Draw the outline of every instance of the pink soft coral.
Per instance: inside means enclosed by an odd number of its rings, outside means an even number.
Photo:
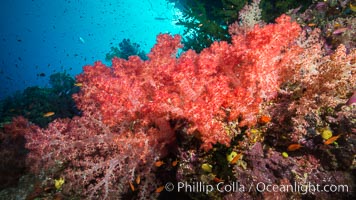
[[[133,128],[135,132],[114,130],[109,128],[108,126],[92,117],[76,117],[71,120],[67,119],[61,120],[56,120],[49,125],[47,129],[33,128],[26,135],[27,142],[26,147],[31,151],[27,159],[27,161],[32,171],[38,173],[45,169],[46,174],[55,178],[59,176],[65,180],[62,191],[66,194],[76,194],[78,190],[82,192],[83,197],[94,199],[115,199],[129,190],[129,182],[133,182],[138,175],[142,177],[146,180],[141,182],[139,195],[143,196],[147,195],[155,189],[159,184],[154,177],[154,162],[162,156],[165,156],[166,143],[172,139],[159,136],[156,128],[142,129],[137,126]]]

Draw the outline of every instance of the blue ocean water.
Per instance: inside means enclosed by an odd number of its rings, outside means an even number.
[[[162,33],[181,34],[184,28],[174,25],[181,13],[165,0],[132,0],[128,1],[122,0],[59,0],[55,1],[39,0],[2,0],[0,8],[0,81],[0,99],[31,86],[49,87],[49,75],[58,72],[65,72],[74,77],[82,71],[82,67],[98,60],[105,62],[105,56],[110,50],[110,46],[117,46],[123,39],[128,38],[139,45],[147,54],[154,44],[157,34]]]

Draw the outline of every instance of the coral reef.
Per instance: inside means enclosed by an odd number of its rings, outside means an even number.
[[[247,188],[242,192],[232,192],[223,197],[226,199],[235,199],[239,198],[246,199],[298,199],[315,198],[316,195],[320,199],[352,199],[352,193],[350,192],[335,191],[331,195],[325,192],[316,192],[317,183],[319,188],[319,189],[332,184],[336,186],[345,185],[351,190],[355,183],[352,179],[352,175],[347,172],[339,170],[335,171],[324,171],[322,165],[316,157],[312,155],[297,155],[292,158],[283,158],[280,153],[268,148],[263,148],[261,143],[256,143],[246,154],[244,159],[247,163],[248,168],[244,169],[237,165],[234,166],[233,171],[238,179],[239,184],[246,186],[252,186],[253,190],[247,190]],[[272,186],[276,189],[266,190],[262,189],[268,185]],[[293,185],[293,189],[286,189],[289,185]]]
[[[299,12],[299,9],[295,9],[288,12],[303,28],[306,32],[312,32],[313,29],[317,28],[321,30],[321,35],[324,41],[325,41],[324,46],[325,49],[328,54],[332,53],[342,43],[346,48],[348,52],[356,47],[356,31],[355,23],[356,25],[355,11],[352,11],[351,7],[355,4],[352,0],[347,0],[339,1],[331,0],[329,1],[317,1],[313,3],[310,7],[303,12]]]
[[[24,135],[29,129],[33,128],[24,117],[18,117],[13,119],[12,123],[4,125],[3,130],[0,130],[0,154],[1,158],[0,173],[0,190],[7,187],[16,185],[19,178],[25,173],[26,167],[25,163],[27,151],[25,148],[25,143],[26,143]]]
[[[229,30],[231,41],[215,41],[199,53],[189,50],[177,56],[178,49],[182,47],[180,35],[159,34],[156,43],[145,61],[138,56],[130,56],[126,59],[114,57],[111,68],[100,62],[85,66],[82,73],[75,78],[81,91],[72,95],[82,114],[71,119],[56,119],[45,128],[33,125],[23,118],[18,118],[2,132],[0,154],[7,155],[9,149],[23,149],[23,144],[29,152],[17,156],[22,158],[26,155],[26,165],[37,178],[38,184],[32,184],[33,191],[27,195],[28,199],[42,198],[101,199],[146,199],[169,198],[175,195],[187,199],[354,199],[355,177],[355,113],[356,51],[352,46],[340,45],[333,51],[327,51],[321,29],[303,29],[287,15],[281,15],[273,25],[259,21],[260,12],[257,0],[251,6],[247,6],[240,14],[241,22],[230,24]],[[198,191],[198,186],[190,191],[177,191],[178,183],[216,187],[213,191]],[[342,187],[329,192],[311,191],[317,185],[324,188],[331,185]],[[264,189],[267,184],[272,188],[282,188],[292,185],[288,190]],[[16,167],[23,171],[23,160]],[[171,186],[175,186],[174,191],[168,191]],[[58,84],[58,77],[51,80]],[[16,138],[7,133],[15,133]]]
[[[12,96],[8,97],[1,101],[0,107],[1,107],[0,117],[1,127],[5,124],[10,123],[12,118],[18,116],[23,116],[41,127],[46,127],[48,123],[58,118],[72,117],[81,113],[77,108],[71,96],[80,90],[75,84],[75,80],[66,73],[55,73],[50,76],[50,82],[51,87],[47,88],[42,88],[35,86],[26,88],[23,92],[19,92]],[[43,116],[49,112],[54,112],[54,115],[50,116]]]
[[[179,19],[178,25],[185,26],[184,39],[183,37],[184,50],[192,49],[199,52],[208,47],[215,41],[230,41],[231,39],[228,33],[228,27],[238,19],[239,14],[247,3],[251,3],[257,5],[253,8],[255,9],[263,8],[260,14],[261,19],[266,22],[273,22],[277,17],[291,9],[299,7],[302,12],[311,4],[311,0],[295,1],[284,1],[277,0],[273,1],[259,0],[250,1],[244,0],[195,0],[191,1],[177,0],[169,0],[170,2],[174,2],[183,14],[183,19]],[[247,14],[246,17],[250,17]],[[239,20],[244,20],[240,18]]]
[[[147,60],[147,57],[144,51],[140,50],[140,45],[136,43],[131,43],[130,39],[124,39],[119,43],[119,47],[111,47],[111,51],[108,53],[107,53],[105,58],[107,61],[111,61],[114,57],[126,59],[128,59],[130,55],[131,56],[135,55],[139,56],[142,60]]]

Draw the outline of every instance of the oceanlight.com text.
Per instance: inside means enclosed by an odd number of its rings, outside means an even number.
[[[166,191],[171,192],[176,188],[178,192],[197,193],[204,193],[208,194],[215,191],[223,193],[240,192],[250,192],[255,190],[259,192],[281,192],[290,193],[288,192],[305,194],[310,193],[325,192],[329,193],[340,192],[349,192],[349,186],[345,185],[325,184],[326,185],[313,184],[309,182],[304,184],[298,184],[298,183],[282,185],[270,184],[261,182],[257,183],[252,183],[249,185],[244,185],[236,181],[237,182],[226,183],[222,182],[215,184],[208,184],[201,182],[194,182],[190,183],[186,182],[179,182],[175,185],[170,182],[166,183],[165,187]]]
[[[349,188],[348,185],[344,185],[326,184],[327,185],[312,184],[309,182],[305,184],[297,184],[296,182],[293,184],[280,185],[272,184],[268,184],[261,182],[256,184],[256,190],[259,192],[295,192],[303,194],[312,193],[325,192],[329,193],[330,191],[331,193],[338,192],[349,192]]]

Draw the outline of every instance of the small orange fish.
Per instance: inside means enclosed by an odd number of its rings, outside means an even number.
[[[155,164],[156,167],[159,167],[165,164],[164,161],[156,161]]]
[[[242,155],[242,153],[237,154],[231,161],[230,164],[236,164],[238,160],[239,160]]]
[[[335,23],[334,26],[335,29],[341,27],[341,24],[337,23]]]
[[[259,122],[262,124],[266,124],[270,122],[271,121],[271,117],[266,115],[264,115],[260,117]]]
[[[308,25],[309,27],[313,27],[317,25],[314,23],[309,23]]]
[[[138,186],[140,183],[140,175],[137,176],[135,181]]]
[[[54,115],[56,113],[52,112],[46,112],[48,113],[44,113],[43,116],[44,117],[49,117]]]
[[[74,86],[81,87],[83,86],[83,83],[75,83]]]
[[[325,141],[324,144],[327,145],[334,143],[341,135],[342,134],[338,134],[340,135],[334,136]]]
[[[162,192],[165,187],[163,186],[158,187],[155,191],[157,193],[158,193]]]
[[[46,192],[49,192],[54,189],[51,187],[45,187],[43,190]]]
[[[217,177],[214,177],[213,181],[217,183],[224,182],[224,180]]]
[[[292,144],[288,146],[287,150],[290,151],[295,151],[301,148],[303,146],[299,144]]]
[[[178,162],[178,160],[176,160],[172,162],[172,166],[174,167],[177,166]]]
[[[130,182],[129,183],[131,191],[135,191],[135,189],[134,185]]]

